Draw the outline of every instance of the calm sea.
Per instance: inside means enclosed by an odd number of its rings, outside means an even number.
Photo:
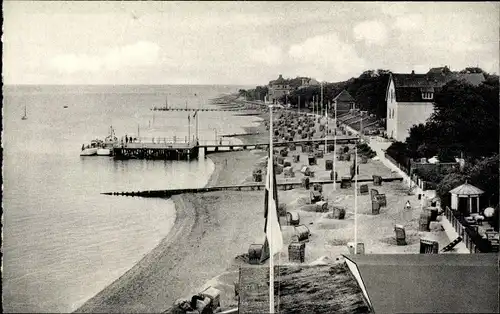
[[[153,106],[163,106],[167,97],[170,106],[199,108],[212,106],[208,100],[219,95],[237,91],[239,86],[6,86],[4,90],[3,117],[3,179],[3,309],[7,312],[70,312],[111,283],[135,264],[167,235],[175,220],[175,209],[171,200],[105,196],[100,192],[193,187],[204,187],[213,169],[213,163],[208,159],[186,161],[150,161],[138,160],[116,161],[108,157],[79,157],[80,147],[96,138],[105,138],[111,124],[119,137],[125,135],[147,137],[184,137],[188,135],[188,112],[154,112],[149,109]],[[230,112],[199,112],[199,129],[200,140],[213,140],[216,134],[243,133],[242,127],[253,125],[258,118],[233,116]],[[26,105],[28,120],[21,120]],[[191,135],[194,131],[194,124],[191,120]]]

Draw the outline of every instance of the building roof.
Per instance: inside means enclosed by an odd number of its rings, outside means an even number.
[[[355,101],[353,97],[345,90],[344,90],[338,94],[333,100],[333,101],[346,102],[353,102]]]
[[[482,190],[466,182],[466,183],[463,184],[451,190],[449,193],[453,194],[462,195],[479,195],[485,193]]]
[[[276,267],[275,273],[276,305],[279,301],[279,311],[285,313],[373,313],[356,279],[344,261],[333,265],[290,265],[284,266]],[[269,276],[269,266],[245,266],[240,268],[239,313],[269,313],[269,288],[268,284]]]
[[[422,98],[422,92],[436,92],[447,83],[453,80],[461,80],[473,85],[478,85],[485,80],[483,73],[458,73],[442,71],[443,68],[433,68],[426,74],[406,74],[396,73],[390,74],[394,83],[396,95],[396,100],[399,102],[430,102],[430,100]]]
[[[497,254],[486,254],[389,254],[385,255],[373,254],[344,256],[354,262],[360,275],[362,289],[365,289],[368,296],[368,300],[376,313],[499,313],[498,287],[499,267]]]
[[[280,84],[281,85],[286,84],[286,82],[282,76],[281,73],[278,78],[275,80],[270,81],[269,84],[270,85],[276,85]]]

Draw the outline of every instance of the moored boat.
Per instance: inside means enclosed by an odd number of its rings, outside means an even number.
[[[97,151],[97,155],[102,156],[111,156],[112,154],[113,149],[114,145],[118,144],[118,139],[115,134],[114,130],[112,126],[110,126],[110,132],[108,136],[103,140],[105,141],[101,143],[100,147],[98,147]]]
[[[91,144],[86,146],[82,145],[82,149],[80,153],[80,156],[91,156],[96,155],[98,150],[99,144],[100,144],[98,140],[95,140],[91,141]]]

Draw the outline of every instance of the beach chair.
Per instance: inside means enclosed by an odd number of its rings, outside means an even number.
[[[382,184],[382,177],[377,175],[373,175],[372,178],[373,176],[373,182],[374,186],[381,186]]]
[[[320,201],[316,203],[316,211],[319,212],[327,212],[328,210],[328,202],[324,201]]]
[[[321,193],[318,191],[313,190],[311,191],[310,192],[310,198],[311,204],[315,204],[316,202],[321,201]]]
[[[419,223],[419,231],[429,231],[430,221],[430,216],[428,212],[429,211],[425,211],[420,214]]]
[[[303,263],[305,260],[305,246],[306,246],[304,242],[291,242],[288,248],[289,262],[299,263]]]
[[[395,225],[394,229],[396,237],[396,241],[397,245],[407,245],[406,241],[406,237],[405,228],[401,225]]]
[[[309,229],[304,225],[299,225],[294,227],[294,231],[295,233],[293,237],[293,242],[308,242],[311,234]]]
[[[293,226],[298,226],[300,223],[300,217],[299,213],[298,213],[294,211],[290,211],[286,213],[287,221],[288,225]]]
[[[317,150],[315,153],[315,157],[318,158],[322,158],[324,157],[324,153],[323,150]]]
[[[304,176],[310,176],[311,172],[310,168],[309,167],[304,165],[303,167],[302,165],[301,172]]]
[[[263,247],[263,245],[261,244],[251,244],[248,251],[248,258],[249,264],[255,265],[259,265],[261,262],[261,258]]]
[[[325,160],[325,170],[333,170],[333,160]]]
[[[368,187],[368,185],[364,184],[362,185],[360,185],[359,189],[359,193],[362,195],[368,194],[369,190]]]
[[[322,189],[323,189],[322,185],[318,183],[314,183],[313,186],[313,190],[322,193]]]
[[[289,159],[285,159],[283,163],[283,166],[286,167],[290,167],[292,163],[291,162]]]
[[[315,165],[317,164],[316,157],[314,154],[310,154],[309,153],[308,158],[309,165]]]
[[[420,238],[420,254],[438,254],[439,250],[439,245],[437,241],[426,239],[422,238],[421,240]]]
[[[287,178],[291,178],[295,177],[295,173],[294,172],[293,167],[288,166],[290,167],[285,167],[284,170],[284,177]]]
[[[351,186],[351,178],[347,176],[343,176],[341,179],[341,187],[340,185],[341,189],[343,189],[350,188]]]
[[[363,242],[358,242],[357,245],[356,252],[357,250],[356,254],[363,254],[365,253],[365,249],[364,244]],[[350,254],[354,254],[355,243],[353,242],[348,242],[347,246]]]

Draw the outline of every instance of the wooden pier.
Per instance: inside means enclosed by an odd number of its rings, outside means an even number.
[[[109,195],[124,196],[147,197],[160,197],[167,198],[176,195],[187,193],[203,193],[217,191],[257,191],[265,189],[265,184],[260,184],[256,183],[254,184],[237,185],[227,186],[218,186],[201,188],[183,189],[156,190],[124,192],[106,192],[100,194]],[[294,181],[292,182],[285,182],[277,183],[277,188],[283,190],[289,190],[301,187],[302,183],[298,181]],[[321,185],[326,184],[332,184],[334,180],[320,180],[316,181],[310,181],[311,186],[316,183]],[[403,177],[389,177],[381,179],[384,182],[403,181]],[[373,182],[373,179],[368,178],[366,179],[358,179],[358,183],[369,182]],[[340,184],[341,180],[336,180],[336,183]]]
[[[190,142],[162,141],[157,139],[158,142],[134,142],[115,145],[113,148],[113,155],[115,159],[150,159],[173,160],[190,160],[198,157],[199,150],[198,143],[194,141]]]

